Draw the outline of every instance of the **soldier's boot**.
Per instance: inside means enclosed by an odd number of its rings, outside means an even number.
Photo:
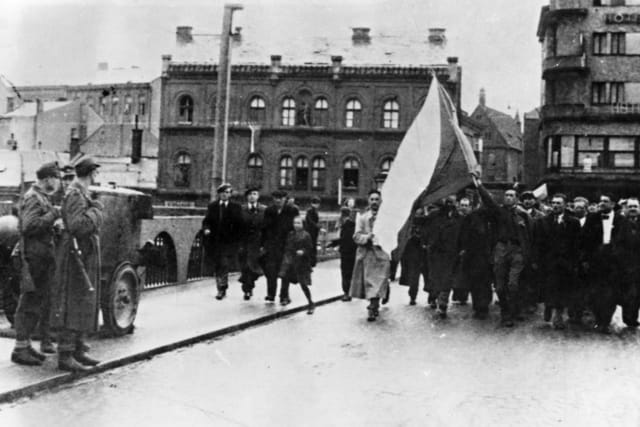
[[[61,370],[71,372],[85,372],[91,369],[91,368],[80,363],[74,358],[72,352],[65,351],[59,353],[58,364],[58,368]]]
[[[97,365],[101,362],[97,360],[92,358],[85,352],[80,350],[73,353],[73,358],[77,361],[83,365],[90,366],[95,366]]]
[[[47,360],[46,359],[46,355],[38,351],[31,346],[30,347],[29,345],[28,350],[31,354],[33,356],[41,361]]]
[[[54,346],[51,340],[49,339],[45,339],[47,340],[42,340],[40,344],[40,350],[42,353],[49,354],[54,354],[56,351]]]
[[[18,364],[29,366],[37,366],[42,365],[43,361],[38,358],[29,351],[29,347],[24,347],[20,348],[14,348],[11,355],[11,361]]]

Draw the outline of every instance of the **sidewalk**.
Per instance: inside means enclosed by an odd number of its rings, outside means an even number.
[[[210,279],[144,292],[142,296],[133,334],[117,338],[90,340],[91,355],[104,362],[86,374],[71,374],[57,370],[57,355],[50,355],[41,367],[28,367],[15,364],[9,360],[15,340],[0,337],[0,403],[8,402],[73,380],[82,376],[90,375],[151,357],[161,353],[240,330],[306,309],[306,299],[297,285],[290,285],[290,296],[293,302],[284,308],[278,303],[265,303],[266,283],[264,276],[257,282],[253,298],[245,302],[236,274],[230,277],[230,286],[225,299],[219,302],[215,298],[216,291],[214,279]],[[341,296],[339,265],[339,260],[331,260],[319,264],[314,270],[311,290],[315,302],[319,305],[335,301]]]

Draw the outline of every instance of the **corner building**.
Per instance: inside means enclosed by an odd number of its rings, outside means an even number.
[[[538,141],[537,159],[528,159],[527,167],[533,181],[548,183],[551,191],[562,191],[572,196],[582,195],[593,199],[603,192],[612,193],[616,198],[640,194],[640,0],[552,0],[549,5],[542,8],[537,35],[542,45],[542,104],[540,110],[540,137]]]

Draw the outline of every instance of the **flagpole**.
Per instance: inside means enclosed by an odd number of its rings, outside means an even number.
[[[337,202],[339,207],[341,206],[342,202],[342,179],[340,178],[338,178],[338,198]]]

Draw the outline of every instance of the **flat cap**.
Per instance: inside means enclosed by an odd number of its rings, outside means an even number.
[[[245,191],[244,195],[247,196],[252,192],[259,192],[259,188],[256,186],[249,186]]]
[[[222,183],[222,184],[218,186],[216,190],[218,192],[216,193],[221,193],[231,189],[232,188],[231,184],[227,183]]]
[[[537,199],[532,191],[525,191],[520,195],[520,199],[522,200],[531,199]]]
[[[84,157],[76,163],[75,168],[76,174],[80,177],[84,177],[88,175],[94,170],[101,166],[91,157]]]
[[[51,177],[60,178],[60,170],[57,162],[53,161],[54,162],[48,162],[43,164],[38,168],[36,172],[36,176],[38,180],[49,178]]]
[[[282,190],[277,190],[273,192],[272,193],[272,197],[275,198],[282,198],[287,197],[287,192],[286,192]]]

